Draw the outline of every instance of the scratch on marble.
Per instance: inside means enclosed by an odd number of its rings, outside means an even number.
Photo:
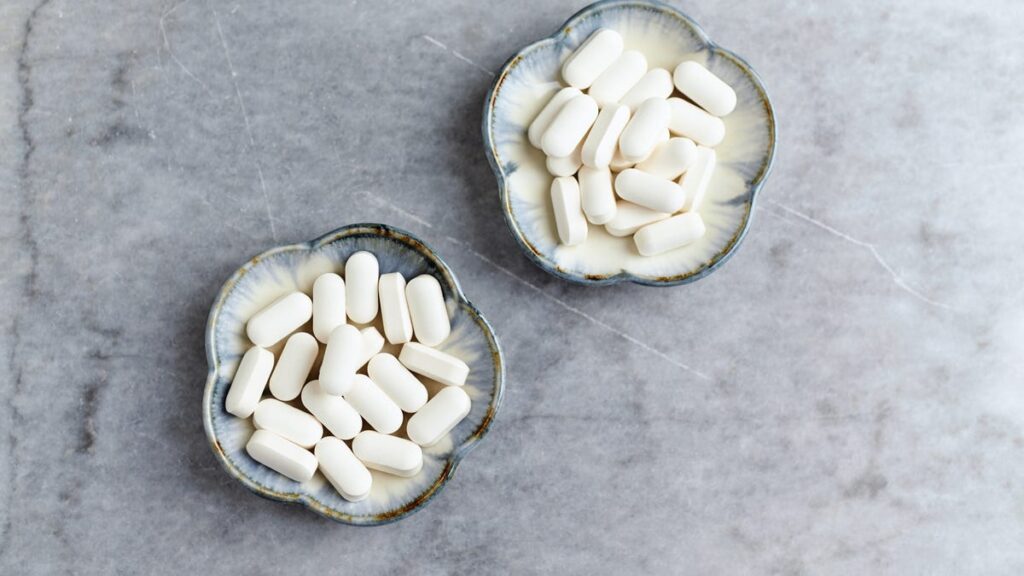
[[[766,198],[763,203],[773,206],[786,213],[856,246],[866,249],[883,269],[889,274],[896,286],[920,301],[935,307],[952,311],[958,311],[953,306],[930,298],[908,284],[896,270],[888,263],[874,244],[860,240],[810,216],[782,204]]]
[[[428,42],[441,49],[451,54],[456,58],[471,66],[489,76],[494,77],[494,72],[484,67],[461,53],[460,52],[449,47],[443,43],[428,35],[422,35],[421,37]]]
[[[166,18],[176,11],[180,7],[190,2],[192,0],[183,0],[172,7],[161,15],[159,22],[159,27],[162,36],[164,48],[170,57],[187,76],[201,86],[208,95],[212,95],[212,93],[206,84],[195,75],[176,55],[171,47],[165,26]]]
[[[140,113],[137,104],[137,93],[136,86],[134,80],[130,80],[130,85],[132,93],[132,106],[137,123],[141,126],[142,122]]]
[[[474,256],[495,269],[534,291],[566,310],[622,338],[640,348],[704,380],[711,381],[711,377],[673,358],[640,340],[612,326],[558,298],[548,293],[538,286],[528,281],[476,250],[466,243],[454,237],[445,235],[447,241],[464,249]],[[360,190],[356,192],[378,205],[393,210],[401,215],[418,223],[429,229],[433,229],[432,225],[425,220],[367,191]]]
[[[433,228],[432,224],[426,220],[415,215],[395,204],[366,190],[358,190],[355,193],[378,205],[392,210],[404,217],[418,223],[426,228]]]
[[[272,239],[276,242],[278,238],[275,221],[272,210],[269,194],[260,162],[252,152],[255,142],[248,115],[237,79],[237,72],[233,64],[217,11],[213,10],[214,21],[228,67],[237,102],[243,119],[244,126],[249,142],[248,150],[252,155],[261,189],[266,214],[271,231]]]

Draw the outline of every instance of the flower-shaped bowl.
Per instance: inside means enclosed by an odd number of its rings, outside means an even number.
[[[358,224],[342,227],[310,242],[275,248],[255,257],[233,274],[222,287],[210,311],[206,333],[206,349],[209,368],[203,403],[203,421],[212,451],[227,472],[255,494],[274,500],[299,503],[328,518],[348,524],[373,525],[399,520],[426,505],[453,475],[461,460],[489,430],[503,396],[504,365],[498,341],[489,323],[465,297],[453,273],[434,251],[407,232],[382,224]],[[331,271],[340,273],[347,258],[359,250],[371,251],[379,260],[381,273],[400,272],[408,279],[424,273],[434,275],[441,283],[452,326],[451,335],[438,349],[463,359],[471,369],[465,388],[473,402],[470,414],[436,445],[424,449],[423,470],[413,478],[401,478],[373,471],[373,487],[367,499],[354,503],[343,499],[319,472],[308,482],[297,483],[254,461],[244,449],[253,428],[250,419],[238,419],[225,411],[224,399],[241,356],[251,345],[244,332],[247,318],[282,295],[298,289],[310,294],[313,281],[321,274]],[[429,391],[435,392],[441,385],[425,379]],[[271,351],[280,352],[281,343]],[[397,351],[389,345],[384,351]]]

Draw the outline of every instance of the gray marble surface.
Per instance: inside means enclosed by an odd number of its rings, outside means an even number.
[[[544,274],[520,254],[499,215],[495,183],[480,147],[479,113],[492,74],[514,50],[551,32],[585,2],[451,2],[5,0],[0,6],[0,452],[0,574],[253,574],[291,573],[1024,574],[1024,200],[1018,186],[1024,176],[1024,46],[1020,34],[1024,6],[1016,0],[841,3],[679,2],[719,42],[751,60],[773,96],[781,128],[777,161],[747,241],[729,265],[695,285],[671,289],[574,287]],[[205,315],[219,285],[245,259],[277,244],[304,240],[354,221],[382,221],[410,229],[438,248],[501,336],[509,367],[505,404],[491,433],[429,508],[399,523],[368,530],[335,525],[304,510],[255,498],[220,469],[206,445],[200,418]]]

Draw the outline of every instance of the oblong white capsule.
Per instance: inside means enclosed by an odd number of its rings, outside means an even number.
[[[571,87],[566,87],[556,92],[536,117],[530,125],[527,132],[529,142],[536,148],[541,149],[541,141],[544,134],[552,121],[561,109],[564,104],[574,97],[582,94],[581,90]]]
[[[581,90],[589,87],[623,52],[623,40],[620,34],[612,30],[606,29],[599,29],[593,33],[567,58],[562,67],[562,78],[571,86]]]
[[[716,166],[716,152],[710,148],[702,147],[696,147],[696,158],[693,164],[678,182],[687,196],[682,210],[686,212],[699,210],[707,190]]]
[[[581,153],[583,143],[581,142],[568,157],[558,158],[551,156],[546,157],[546,167],[549,173],[556,177],[565,176],[574,176],[582,164]]]
[[[618,102],[634,110],[647,99],[654,98],[666,99],[672,94],[674,87],[671,73],[667,70],[660,68],[656,68],[648,71]]]
[[[358,365],[357,370],[365,366],[370,359],[381,351],[385,343],[385,339],[376,328],[372,326],[368,326],[360,331],[362,343],[362,352],[358,360]]]
[[[672,133],[690,138],[700,145],[712,147],[718,145],[725,137],[725,125],[721,119],[711,115],[689,102],[680,98],[668,98],[671,115],[669,129]]]
[[[403,276],[398,272],[381,275],[379,283],[380,311],[385,335],[391,344],[400,344],[410,341],[414,335],[406,298],[406,282]]]
[[[422,470],[422,450],[419,445],[405,439],[370,431],[364,431],[355,437],[352,444],[352,451],[368,468],[403,477],[413,477]]]
[[[615,190],[620,198],[655,211],[673,213],[681,209],[686,199],[684,190],[676,183],[633,168],[620,172],[615,179]]]
[[[320,422],[310,414],[274,398],[267,398],[260,401],[253,415],[253,423],[256,428],[270,431],[303,448],[312,448],[323,435],[323,428]]]
[[[314,451],[321,472],[328,481],[343,498],[352,502],[357,502],[365,499],[368,495],[372,486],[372,476],[367,468],[354,454],[345,442],[335,437],[325,437],[316,444]]]
[[[548,156],[563,157],[569,156],[585,137],[599,114],[598,104],[589,95],[581,94],[566,102],[552,121],[542,138],[542,149]]]
[[[608,168],[599,169],[587,167],[582,167],[578,175],[582,209],[587,218],[591,223],[599,225],[604,224],[614,218],[616,210],[616,202],[611,173]]]
[[[684,61],[677,66],[674,72],[673,79],[676,86],[682,93],[710,113],[716,116],[726,116],[734,110],[737,102],[736,92],[727,84],[702,65],[694,61]]]
[[[590,86],[588,93],[600,106],[616,103],[641,80],[647,71],[647,59],[641,52],[634,50],[629,50],[622,53]]]
[[[606,231],[613,236],[622,237],[630,235],[643,226],[668,218],[672,214],[654,211],[629,202],[619,201],[615,217],[605,225]]]
[[[312,315],[312,301],[306,294],[296,291],[282,297],[258,312],[248,320],[246,327],[247,336],[255,345],[266,348],[273,345],[296,330],[310,319]]]
[[[703,237],[706,231],[704,221],[697,212],[687,212],[640,228],[634,235],[634,241],[639,252],[644,256],[652,256],[685,246]]]
[[[697,148],[693,141],[688,138],[672,138],[667,141],[659,144],[648,158],[636,165],[636,169],[661,178],[672,180],[676,179],[692,165],[696,159],[697,153]]]
[[[395,402],[379,387],[365,375],[358,374],[353,377],[351,386],[344,398],[362,417],[373,429],[383,434],[390,434],[398,430],[403,422],[403,415],[401,410]]]
[[[669,105],[664,99],[652,98],[645,101],[637,108],[636,112],[625,127],[619,139],[619,148],[624,159],[638,161],[645,159],[651,152],[662,137],[669,123],[670,117]]]
[[[317,340],[311,335],[305,332],[298,332],[289,337],[280,355],[269,381],[269,388],[274,397],[284,401],[289,401],[298,397],[316,359],[319,350]]]
[[[319,372],[319,379],[322,389],[329,394],[338,395],[343,395],[349,390],[353,377],[360,366],[359,362],[363,354],[363,342],[361,333],[354,325],[344,324],[334,330],[328,340]]]
[[[584,165],[595,168],[601,168],[608,167],[617,152],[618,140],[630,117],[629,107],[617,104],[610,104],[602,109],[584,143],[581,152],[581,160]]]
[[[399,361],[407,368],[413,372],[447,385],[458,386],[464,385],[469,373],[469,368],[467,364],[458,358],[415,342],[411,342],[404,345],[399,355]]]
[[[439,282],[433,275],[423,274],[409,281],[406,290],[406,295],[416,341],[428,346],[437,346],[449,337],[451,328],[443,292]]]
[[[297,482],[305,482],[311,479],[317,468],[318,462],[313,453],[269,431],[257,429],[252,435],[246,445],[246,451],[253,459],[267,467]]]
[[[319,342],[326,343],[331,333],[337,326],[346,323],[345,284],[343,279],[338,274],[328,273],[318,277],[313,284],[313,334]]]
[[[302,391],[301,398],[303,406],[335,436],[342,439],[351,439],[362,430],[362,418],[356,410],[342,397],[328,394],[322,390],[319,381],[315,380],[306,384]]]
[[[359,251],[350,256],[345,265],[346,309],[348,316],[353,322],[363,324],[372,322],[378,313],[378,293],[379,265],[375,256],[371,252]]]
[[[554,179],[551,186],[551,198],[558,237],[563,245],[571,246],[583,243],[587,237],[587,223],[582,210],[580,190],[577,180],[572,177],[560,177]]]
[[[274,355],[268,350],[255,346],[248,349],[239,363],[225,399],[225,408],[227,412],[241,418],[247,418],[251,416],[262,396],[274,364]]]
[[[468,415],[471,409],[471,401],[468,395],[463,389],[455,387],[448,387],[441,390],[417,412],[411,417],[407,425],[407,434],[410,440],[426,448],[436,443]]]
[[[369,378],[380,388],[405,412],[412,413],[420,409],[427,402],[428,394],[424,385],[404,366],[393,355],[384,353],[374,356],[370,361],[367,368]]]

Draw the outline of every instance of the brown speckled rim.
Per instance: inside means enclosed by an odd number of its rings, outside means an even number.
[[[555,34],[525,47],[508,60],[497,75],[485,100],[482,129],[486,155],[497,180],[503,214],[512,234],[530,260],[552,275],[574,283],[589,285],[609,285],[627,281],[649,286],[672,286],[690,283],[705,277],[721,266],[734,254],[749,230],[758,194],[770,173],[774,160],[777,137],[777,126],[771,101],[760,78],[747,62],[737,55],[715,44],[694,20],[674,7],[660,2],[645,0],[602,0],[585,7],[567,20]],[[675,19],[692,30],[714,56],[729,60],[748,76],[758,93],[768,121],[769,143],[763,162],[749,186],[749,202],[740,225],[723,248],[702,265],[680,274],[657,276],[643,276],[623,271],[613,274],[584,274],[567,270],[557,264],[534,245],[524,234],[511,209],[511,202],[505,170],[491,132],[495,103],[510,72],[533,51],[551,44],[564,42],[578,21],[605,10],[623,8],[655,12]]]
[[[397,521],[423,508],[444,486],[454,474],[460,462],[486,434],[496,416],[504,394],[505,367],[500,345],[492,327],[478,310],[465,296],[457,280],[445,262],[425,243],[408,232],[385,224],[361,223],[341,227],[309,242],[273,248],[253,258],[233,274],[222,286],[211,308],[206,327],[206,348],[208,371],[203,400],[203,422],[210,447],[222,467],[233,477],[257,495],[273,500],[291,503],[300,503],[320,515],[340,523],[363,526],[379,525]],[[242,278],[263,259],[280,253],[313,251],[347,238],[360,236],[376,236],[395,240],[421,255],[434,265],[462,308],[481,328],[487,340],[495,375],[492,399],[479,426],[465,441],[453,450],[436,480],[414,499],[406,504],[383,513],[371,515],[351,515],[325,505],[310,495],[296,492],[281,492],[268,489],[243,473],[229,460],[214,432],[212,417],[212,395],[220,365],[215,353],[215,328],[225,300]]]

